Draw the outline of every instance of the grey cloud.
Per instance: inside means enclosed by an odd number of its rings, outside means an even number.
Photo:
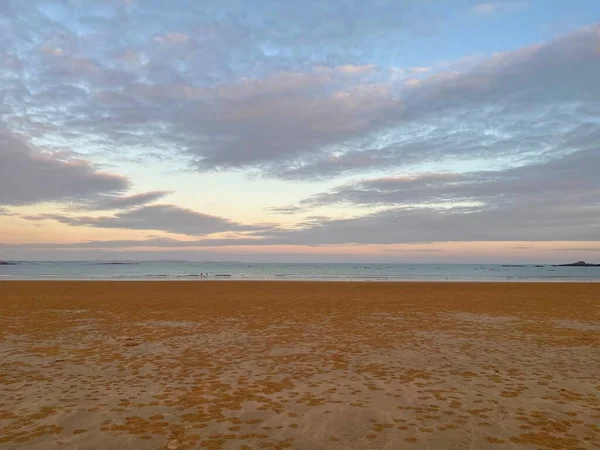
[[[600,74],[600,62],[597,57],[597,47],[600,40],[600,24],[595,24],[563,37],[547,43],[528,46],[514,51],[496,54],[481,63],[468,73],[443,73],[412,83],[406,101],[417,111],[427,108],[434,109],[459,105],[482,104],[500,100],[502,104],[509,106],[525,102],[525,106],[531,102],[546,104],[577,101],[590,102],[600,97],[595,81]]]
[[[69,216],[54,214],[46,214],[24,217],[29,220],[55,220],[68,225],[101,228],[108,228],[146,230],[159,230],[173,233],[189,235],[206,235],[219,232],[228,232],[255,231],[261,229],[261,227],[248,226],[215,216],[201,213],[173,205],[150,205],[123,212],[119,212],[112,216],[93,217],[89,216]]]
[[[194,247],[198,246],[200,241],[180,241],[175,239],[165,238],[151,238],[153,239],[135,240],[111,240],[89,241],[70,243],[41,243],[19,244],[3,244],[2,247],[9,248],[53,249],[60,248],[63,249],[118,249],[142,247],[173,248],[193,246]]]
[[[587,110],[595,111],[599,93],[596,80],[600,78],[600,60],[595,56],[600,40],[600,26],[596,25],[555,41],[493,56],[468,73],[438,74],[413,83],[398,93],[379,86],[358,84],[345,90],[320,92],[324,81],[317,77],[300,77],[304,83],[279,92],[279,84],[290,80],[275,79],[268,83],[270,96],[255,95],[227,97],[227,90],[257,89],[255,85],[225,87],[216,93],[210,119],[205,123],[199,110],[190,109],[185,113],[194,122],[177,129],[188,135],[193,127],[208,128],[215,135],[208,146],[189,144],[189,151],[198,157],[199,167],[259,166],[271,176],[289,178],[324,177],[373,168],[403,167],[430,161],[470,159],[475,158],[537,159],[589,148],[600,133],[600,125]],[[222,136],[223,142],[215,141],[216,136]]]
[[[151,203],[169,194],[169,191],[153,191],[149,192],[126,196],[103,196],[85,205],[89,210],[116,210],[132,208]]]
[[[397,208],[352,219],[334,220],[326,221],[304,229],[287,232],[273,233],[261,244],[313,245],[354,244],[383,244],[422,243],[456,241],[551,241],[558,240],[585,241],[596,240],[600,232],[598,209],[579,216],[574,222],[571,208],[556,210],[545,209],[540,212],[525,205],[508,209],[480,210],[476,208],[455,208],[448,210],[421,208],[404,209]],[[231,240],[229,245],[236,245],[235,240]],[[244,246],[252,243],[243,242]],[[260,241],[255,244],[261,245]]]
[[[0,131],[0,204],[7,205],[21,205],[46,201],[82,200],[104,193],[120,193],[128,187],[128,180],[124,177],[99,171],[86,161],[74,158],[69,155],[54,153],[46,153],[37,151],[22,139],[9,133]]]
[[[390,120],[400,108],[397,101],[384,87],[366,84],[355,85],[342,68],[340,70],[318,71],[306,74],[282,73],[260,81],[250,80],[207,88],[200,88],[184,84],[158,85],[135,85],[129,91],[129,100],[120,95],[119,102],[136,106],[119,108],[107,104],[112,115],[99,114],[94,111],[87,111],[86,116],[71,123],[69,127],[86,130],[90,135],[99,135],[107,139],[120,142],[121,137],[115,130],[127,131],[127,127],[136,128],[149,122],[156,124],[147,130],[157,145],[165,147],[175,144],[183,148],[196,167],[202,170],[211,169],[258,167],[291,160],[306,154],[318,154],[325,148],[378,127],[381,122]]]
[[[336,154],[319,155],[294,165],[276,165],[270,174],[286,179],[326,178],[337,175],[363,173],[373,170],[386,170],[415,168],[422,164],[438,164],[456,166],[462,163],[485,160],[488,165],[511,166],[557,157],[563,154],[592,147],[595,135],[600,134],[600,124],[574,113],[568,113],[557,119],[561,107],[532,108],[528,111],[507,111],[503,108],[493,107],[487,110],[459,111],[455,110],[432,113],[425,119],[405,123],[403,127],[356,141],[353,148]]]
[[[449,173],[425,174],[408,177],[390,177],[363,181],[343,186],[329,193],[320,194],[305,200],[302,204],[307,208],[338,203],[366,205],[408,206],[418,204],[430,204],[465,202],[477,202],[483,204],[482,208],[501,208],[507,205],[524,205],[528,203],[533,207],[542,207],[550,209],[562,205],[572,207],[575,214],[579,209],[586,210],[599,207],[600,189],[597,179],[597,174],[600,169],[600,149],[595,149],[577,152],[545,163],[532,164],[504,170],[474,172],[463,174]]]
[[[20,42],[5,42],[18,57],[26,56],[24,69],[28,76],[13,80],[12,96],[10,120],[15,129],[37,133],[49,139],[76,138],[82,146],[96,147],[121,158],[126,152],[146,154],[149,141],[154,152],[177,155],[198,170],[248,169],[284,179],[306,179],[431,162],[480,158],[541,159],[583,149],[600,133],[598,122],[591,119],[596,112],[600,63],[596,55],[600,25],[593,26],[551,42],[495,55],[468,72],[438,73],[413,80],[387,81],[371,65],[374,60],[357,57],[349,48],[364,45],[364,38],[407,26],[419,15],[430,10],[434,2],[384,2],[368,5],[355,1],[311,2],[310,7],[255,2],[252,7],[222,1],[207,7],[187,5],[184,14],[174,7],[165,15],[160,2],[111,3],[76,13],[64,2],[61,15],[51,11],[41,15],[39,2],[13,8],[21,23],[32,25],[12,30],[25,36]],[[97,38],[103,33],[127,23],[137,34],[125,33],[119,43]],[[275,17],[269,26],[259,27],[249,17]],[[72,28],[75,22],[92,30],[79,36]],[[30,122],[22,121],[21,105],[27,105]],[[304,45],[312,46],[310,57],[300,57]],[[361,66],[344,66],[349,61],[359,61]],[[475,2],[457,2],[468,7]],[[360,10],[362,21],[354,19]],[[340,46],[347,36],[351,42]],[[290,27],[274,25],[289,22]]]
[[[121,204],[117,209],[136,208],[106,217],[48,217],[76,226],[166,231],[197,236],[226,231],[251,233],[251,237],[203,240],[194,245],[323,245],[331,243],[395,243],[458,240],[597,240],[599,219],[597,182],[600,99],[599,24],[550,42],[496,55],[467,71],[416,74],[420,78],[385,81],[369,67],[332,67],[350,61],[374,62],[367,58],[344,58],[358,53],[326,45],[334,39],[349,35],[354,43],[373,36],[373,23],[391,3],[330,2],[340,18],[328,27],[321,10],[315,17],[303,13],[305,6],[282,6],[287,21],[298,15],[298,27],[284,27],[257,42],[252,21],[226,14],[217,18],[206,12],[182,13],[173,8],[176,17],[158,17],[158,1],[126,6],[125,2],[91,2],[77,14],[64,2],[54,2],[62,12],[33,1],[11,3],[9,27],[0,37],[0,49],[13,56],[4,59],[0,92],[0,116],[8,127],[54,142],[76,141],[79,146],[113,151],[122,157],[152,152],[182,156],[197,170],[241,168],[284,179],[306,179],[383,169],[389,171],[421,164],[480,160],[512,169],[365,181],[309,199],[301,207],[326,206],[335,203],[387,207],[386,211],[346,220],[314,219],[293,230],[248,226],[170,205],[142,206],[161,197],[121,197],[128,186],[125,178],[99,172],[89,164],[62,155],[37,152],[21,143],[14,152],[11,136],[0,140],[0,204],[23,204],[52,200],[76,200],[83,204]],[[118,41],[98,38],[127,22],[139,35],[125,33]],[[374,7],[378,13],[358,25],[342,4],[357,12]],[[294,42],[320,42],[323,50],[290,50]],[[394,27],[396,14],[391,14],[382,34]],[[422,205],[448,204],[447,210]],[[291,207],[276,212],[297,211]],[[458,207],[456,201],[472,205]]]
[[[600,92],[596,80],[600,78],[600,60],[597,56],[597,49],[600,44],[600,25],[594,25],[554,41],[492,56],[467,72],[448,72],[409,81],[401,92],[398,103],[403,109],[392,121],[393,125],[387,122],[389,111],[382,113],[384,117],[376,125],[380,127],[359,138],[343,142],[333,151],[310,155],[274,167],[270,173],[275,176],[292,179],[322,177],[382,168],[405,167],[421,163],[465,160],[481,158],[496,160],[542,159],[593,147],[600,135],[600,124],[597,120]]]
[[[597,174],[600,167],[600,150],[594,149],[574,153],[556,160],[497,171],[483,171],[464,174],[427,174],[410,177],[390,177],[350,183],[328,192],[307,199],[301,204],[306,208],[321,207],[339,204],[386,207],[386,210],[356,218],[340,220],[321,220],[297,230],[273,232],[265,235],[267,242],[319,245],[338,243],[386,244],[418,242],[463,241],[597,241],[600,234],[600,186],[597,180]]]
[[[596,80],[600,78],[600,62],[595,54],[600,41],[600,26],[596,25],[551,42],[493,56],[467,73],[443,73],[416,81],[398,92],[382,86],[367,84],[359,79],[353,85],[340,89],[338,80],[312,75],[283,75],[269,80],[224,86],[209,93],[210,117],[206,117],[204,103],[189,103],[182,108],[188,121],[175,121],[175,130],[191,138],[191,129],[210,129],[206,146],[194,139],[188,142],[189,153],[196,156],[200,168],[259,166],[271,176],[290,178],[309,178],[382,167],[398,167],[430,161],[468,158],[540,158],[588,148],[600,131],[600,124],[586,113],[600,98]]]
[[[301,97],[285,95],[260,99],[253,96],[232,101],[221,98],[216,110],[217,114],[215,118],[206,120],[206,128],[229,138],[220,145],[213,145],[199,153],[198,162],[200,167],[209,167],[246,166],[288,160],[302,154],[316,153],[327,146],[367,132],[385,119],[385,114],[391,114],[399,108],[395,100],[380,88],[374,88],[365,86],[345,92],[304,92]]]
[[[300,206],[285,206],[281,207],[276,207],[268,208],[267,211],[277,214],[295,214],[295,213],[303,211],[303,208]]]
[[[251,238],[210,238],[194,241],[183,241],[152,239],[144,241],[97,241],[68,244],[29,244],[34,248],[77,248],[178,247],[269,246],[277,245],[300,246],[323,246],[343,244],[376,244],[381,245],[415,243],[493,241],[595,241],[600,234],[598,210],[579,215],[577,221],[573,221],[572,210],[568,208],[538,211],[525,205],[508,210],[479,210],[475,208],[455,208],[448,210],[440,210],[425,208],[396,208],[351,219],[328,220],[295,230],[264,230]]]
[[[22,248],[35,249],[118,249],[148,247],[163,248],[193,248],[222,247],[232,245],[253,245],[261,239],[239,238],[231,240],[225,239],[212,239],[208,238],[193,240],[180,240],[168,238],[148,238],[150,239],[132,240],[96,240],[68,243],[46,243],[8,244],[0,244],[0,248],[15,249],[22,249]]]
[[[336,0],[324,2],[311,0],[302,3],[261,1],[253,0],[245,2],[223,0],[198,4],[174,1],[168,15],[161,7],[165,3],[149,1],[130,10],[135,24],[143,23],[145,32],[152,30],[154,37],[172,37],[166,42],[184,42],[195,57],[188,57],[186,63],[211,78],[224,79],[240,73],[260,76],[269,70],[301,66],[304,70],[308,64],[341,64],[356,60],[374,59],[373,50],[393,42],[398,47],[413,34],[421,34],[423,27],[418,24],[427,24],[427,29],[432,31],[445,17],[435,11],[435,2],[408,0],[392,2],[371,2],[367,4],[358,0]],[[190,35],[190,40],[177,38],[176,34]],[[453,2],[460,5],[464,0]],[[169,50],[174,50],[171,44]]]
[[[310,218],[292,230],[266,226],[245,226],[221,219],[166,205],[149,206],[110,217],[92,218],[87,217],[67,218],[60,216],[45,216],[73,225],[114,228],[154,229],[199,236],[222,231],[245,232],[244,236],[231,236],[182,242],[154,238],[146,242],[149,246],[186,247],[253,246],[289,245],[312,246],[343,244],[392,244],[461,241],[596,241],[600,235],[600,187],[597,182],[600,151],[581,151],[550,162],[497,171],[484,171],[465,174],[439,174],[366,180],[353,185],[345,185],[331,192],[308,199],[303,206],[325,206],[341,202],[362,206],[383,205],[385,210],[349,219],[333,219],[318,216]],[[141,241],[123,241],[124,246],[144,246]]]

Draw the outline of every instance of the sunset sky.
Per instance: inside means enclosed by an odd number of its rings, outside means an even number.
[[[567,262],[580,259],[600,262],[600,0],[473,1],[469,0],[197,0],[0,0],[0,259],[156,259],[290,261],[505,262]]]

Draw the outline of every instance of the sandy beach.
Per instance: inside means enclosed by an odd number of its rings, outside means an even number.
[[[23,282],[0,282],[0,449],[485,449],[600,449],[600,284],[420,283],[222,282]]]

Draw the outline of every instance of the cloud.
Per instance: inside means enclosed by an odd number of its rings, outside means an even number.
[[[126,196],[103,196],[88,203],[86,207],[91,210],[118,210],[141,206],[157,200],[169,194],[169,191],[152,191],[149,192]]]
[[[350,76],[362,75],[367,74],[371,74],[375,72],[376,66],[372,64],[359,66],[355,65],[347,65],[349,64],[341,66],[336,67],[332,70],[336,70],[345,75]]]
[[[574,247],[576,248],[560,248],[552,249],[552,251],[568,251],[587,252],[593,252],[600,253],[600,247],[598,248],[578,247]]]
[[[429,67],[413,67],[408,69],[408,72],[412,74],[418,74],[427,73],[431,71],[433,69]]]
[[[597,172],[600,168],[600,148],[596,147],[543,163],[532,164],[503,170],[462,173],[440,173],[380,178],[346,184],[328,193],[319,194],[303,201],[301,205],[308,208],[335,204],[400,206],[409,207],[416,205],[446,205],[450,207],[458,203],[475,203],[480,208],[500,208],[516,205],[529,205],[551,209],[560,207],[571,208],[574,214],[586,210],[594,210],[598,213],[600,190],[597,181]]]
[[[68,153],[39,152],[21,138],[9,133],[0,131],[0,205],[22,205],[40,202],[53,201],[83,200],[100,194],[119,193],[127,189],[129,183],[125,177],[99,171],[88,162]]]
[[[267,210],[272,213],[279,214],[294,214],[300,212],[304,210],[305,209],[300,206],[284,206],[280,207],[276,207],[268,208]]]
[[[382,250],[383,252],[400,253],[438,253],[442,252],[444,250],[438,249],[423,249],[413,248],[415,249],[407,248],[398,249],[392,248],[383,248]]]
[[[596,241],[600,233],[600,186],[597,181],[597,174],[600,169],[600,148],[595,148],[577,152],[550,161],[501,170],[464,173],[439,173],[369,179],[343,185],[331,191],[310,197],[297,205],[307,209],[343,205],[385,208],[381,211],[350,219],[336,220],[325,219],[292,231],[275,231],[266,236],[278,243],[293,243],[311,245],[330,243],[383,244],[452,241]]]
[[[209,2],[210,6],[191,5],[166,11],[162,2],[103,2],[77,12],[60,3],[30,2],[10,7],[11,21],[1,43],[14,58],[11,80],[0,88],[6,120],[13,129],[53,142],[75,141],[81,146],[117,158],[135,155],[161,154],[200,171],[237,169],[264,176],[287,179],[328,178],[373,170],[408,167],[424,164],[477,160],[538,159],[584,149],[577,141],[594,135],[600,125],[589,119],[598,113],[599,25],[585,28],[560,39],[490,56],[474,68],[456,61],[442,74],[439,67],[401,67],[402,76],[390,76],[388,68],[376,65],[399,53],[407,41],[444,20],[435,2],[368,2],[337,0],[297,5],[293,2]],[[488,2],[496,10],[516,8],[521,2]],[[117,29],[122,32],[121,39],[109,39]]]
[[[239,74],[261,77],[283,67],[301,67],[305,69],[310,65],[345,65],[352,61],[373,60],[373,48],[393,42],[396,48],[413,35],[422,35],[425,24],[429,33],[445,20],[445,14],[437,8],[435,2],[407,0],[392,2],[378,1],[367,4],[359,0],[330,0],[326,2],[310,0],[302,4],[252,0],[246,2],[232,1],[207,1],[197,5],[184,0],[173,0],[167,9],[161,0],[84,2],[85,7],[75,8],[66,1],[31,0],[22,4],[13,3],[1,12],[9,19],[1,43],[12,44],[22,52],[30,51],[30,46],[44,43],[47,47],[60,48],[99,61],[128,47],[133,51],[143,54],[149,63],[162,58],[165,66],[176,65],[176,71],[187,77],[191,75],[213,82],[236,78]],[[189,53],[171,52],[175,46],[187,47]],[[152,79],[155,74],[144,73]],[[463,0],[453,0],[459,5]],[[113,39],[117,32],[120,39]]]
[[[150,238],[139,240],[93,240],[80,242],[64,243],[38,243],[16,244],[0,244],[0,248],[7,248],[52,249],[115,249],[138,248],[144,247],[149,248],[201,248],[209,246],[215,246],[214,243],[218,241],[222,245],[227,245],[225,239],[218,239],[179,240],[170,238]],[[244,241],[252,241],[249,239],[244,239]]]
[[[551,41],[499,53],[426,66],[399,67],[409,40],[434,31],[444,16],[438,2],[333,0],[326,2],[230,2],[176,3],[166,10],[159,0],[90,2],[78,9],[66,2],[33,0],[2,5],[0,44],[0,120],[4,127],[0,137],[0,205],[20,205],[46,201],[69,201],[87,210],[86,215],[37,215],[30,220],[50,219],[74,226],[162,231],[198,237],[219,233],[230,235],[184,243],[153,239],[155,246],[308,245],[484,240],[585,240],[598,235],[598,143],[600,139],[600,25],[596,24]],[[145,161],[152,156],[197,171],[244,171],[248,175],[293,180],[327,179],[352,175],[362,177],[290,206],[271,210],[280,214],[344,204],[366,215],[349,219],[311,218],[292,229],[247,225],[173,205],[153,204],[168,194],[162,190],[129,195],[129,179],[101,171],[89,161]],[[504,14],[526,6],[526,2],[490,2],[475,5],[474,14]],[[89,152],[87,157],[63,150],[67,147]],[[92,210],[116,212],[101,216]]]
[[[522,206],[509,209],[512,215],[508,215],[505,209],[452,208],[447,210],[426,208],[395,208],[355,218],[324,221],[303,229],[270,233],[263,241],[229,240],[228,245],[286,245],[388,244],[472,241],[553,241],[557,240],[588,241],[597,239],[600,228],[598,224],[598,211],[592,211],[574,221],[571,210],[564,208],[557,210],[545,209],[541,211]]]
[[[468,72],[444,72],[413,80],[401,90],[395,108],[389,108],[358,137],[352,138],[320,153],[304,154],[299,158],[274,165],[269,174],[288,179],[322,178],[377,169],[404,168],[431,163],[442,164],[446,162],[456,164],[473,160],[485,160],[492,163],[515,165],[591,148],[600,136],[600,123],[593,118],[599,113],[600,91],[595,80],[600,78],[600,25],[594,25],[557,40],[495,55],[486,59]]]
[[[109,108],[109,116],[91,116],[75,123],[92,135],[101,135],[110,140],[122,139],[113,131],[127,125],[138,127],[148,123],[161,124],[147,134],[166,149],[176,143],[197,170],[249,169],[274,177],[289,179],[323,178],[384,168],[413,166],[425,163],[493,158],[510,164],[550,157],[587,148],[600,133],[600,124],[593,120],[600,97],[596,81],[600,76],[600,60],[597,49],[600,44],[600,25],[594,25],[557,40],[491,56],[469,71],[432,73],[399,85],[372,79],[372,69],[316,68],[308,72],[280,72],[261,79],[249,79],[207,87],[197,87],[188,83],[166,84],[137,84],[131,87],[125,116],[120,108]]]
[[[425,106],[429,108],[464,106],[487,103],[493,100],[502,100],[506,104],[526,101],[544,104],[561,103],[568,101],[586,101],[589,94],[595,101],[600,95],[597,89],[593,89],[593,83],[600,70],[600,62],[598,56],[598,45],[600,41],[600,25],[596,24],[547,43],[531,45],[512,51],[496,54],[486,59],[468,73],[444,73],[436,74],[417,83],[406,100],[416,109]],[[423,105],[424,100],[433,101],[433,105],[427,104]]]
[[[488,16],[489,15],[510,13],[523,11],[529,7],[529,1],[499,1],[493,2],[479,3],[472,7],[471,14]]]
[[[600,234],[600,186],[597,182],[597,174],[600,167],[600,153],[597,149],[574,153],[549,162],[495,171],[482,171],[463,174],[429,174],[371,179],[343,185],[329,192],[311,197],[301,203],[302,208],[325,207],[342,204],[360,208],[377,206],[380,210],[347,219],[333,219],[315,215],[292,229],[246,226],[167,206],[152,206],[106,218],[56,219],[75,225],[116,228],[154,229],[199,236],[221,231],[246,232],[238,235],[189,241],[155,239],[144,241],[116,241],[109,245],[170,247],[277,246],[286,245],[307,246],[376,244],[380,245],[443,242],[494,241],[542,242],[547,241],[597,241]],[[102,242],[89,243],[74,243],[74,247],[102,247]]]
[[[185,45],[189,44],[191,39],[189,35],[183,33],[175,32],[170,32],[165,34],[157,35],[154,39],[161,44],[170,45]]]
[[[137,230],[156,230],[179,234],[198,236],[221,232],[232,232],[255,231],[262,228],[241,224],[215,216],[201,213],[173,205],[149,205],[126,211],[117,213],[113,216],[102,216],[98,217],[86,216],[69,216],[57,214],[45,214],[23,217],[29,220],[53,220],[73,226],[81,226],[99,228],[111,228]]]
[[[523,241],[533,242],[554,241],[595,241],[600,232],[598,208],[578,216],[577,220],[573,221],[573,210],[564,207],[554,210],[549,208],[537,209],[526,204],[506,209],[453,208],[449,209],[415,208],[394,208],[350,219],[323,220],[302,228],[287,230],[265,230],[255,233],[250,237],[208,238],[192,241],[159,240],[155,239],[140,241],[101,241],[67,244],[30,244],[35,248],[104,248],[139,247],[227,247],[236,246],[261,247],[289,245],[296,246],[313,246],[377,244],[381,245],[419,243],[490,241],[502,242]]]
[[[428,174],[371,179],[345,184],[329,192],[310,197],[298,205],[304,209],[344,204],[360,208],[378,206],[378,211],[347,219],[332,219],[320,216],[311,217],[291,230],[268,226],[245,225],[171,205],[144,206],[110,216],[94,217],[73,217],[47,214],[28,218],[32,220],[50,219],[74,226],[152,230],[205,237],[196,241],[155,240],[126,242],[128,246],[208,247],[233,246],[274,246],[281,245],[314,246],[345,244],[393,244],[460,241],[595,241],[600,234],[600,187],[597,182],[597,173],[600,166],[600,152],[596,149],[568,154],[560,159],[501,170],[464,173]],[[232,232],[229,236],[210,238],[212,233]]]
[[[203,89],[186,86],[138,86],[137,91],[143,102],[152,101],[157,107],[169,109],[171,103],[177,101],[177,110],[170,110],[169,120],[172,125],[172,133],[182,137],[181,143],[195,162],[195,166],[202,170],[253,167],[289,161],[301,155],[319,153],[325,147],[361,134],[369,130],[399,107],[385,87],[371,84],[347,84],[345,73],[341,75],[336,71],[317,70],[308,74],[294,73],[281,73],[262,80],[246,80],[235,83]]]

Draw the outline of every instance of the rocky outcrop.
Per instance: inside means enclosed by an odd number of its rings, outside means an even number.
[[[600,267],[600,264],[596,264],[588,263],[584,261],[576,261],[578,262],[567,264],[552,265],[555,267]]]

